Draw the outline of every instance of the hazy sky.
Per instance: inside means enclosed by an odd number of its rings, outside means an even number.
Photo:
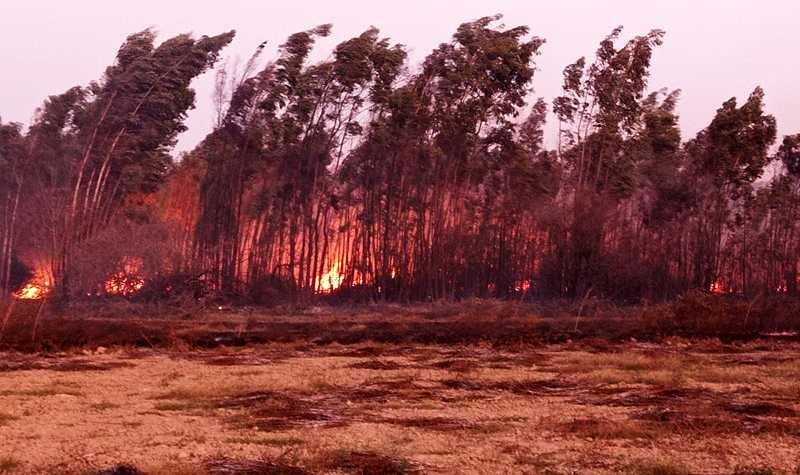
[[[757,84],[765,88],[768,111],[777,117],[780,135],[800,132],[800,0],[613,0],[539,0],[405,0],[393,2],[374,0],[300,0],[273,2],[269,0],[228,0],[224,1],[146,0],[121,1],[105,0],[0,0],[0,116],[4,122],[14,121],[26,124],[45,97],[99,78],[127,34],[154,26],[162,39],[180,33],[215,34],[235,28],[237,36],[223,56],[247,58],[261,41],[269,40],[269,58],[289,34],[323,23],[334,24],[333,36],[319,43],[315,57],[324,58],[335,44],[375,25],[383,35],[408,46],[412,62],[423,59],[436,45],[447,40],[461,22],[502,12],[506,26],[529,25],[533,34],[547,39],[538,63],[534,94],[550,100],[559,93],[562,68],[580,56],[592,54],[600,40],[617,25],[625,25],[624,38],[658,28],[667,30],[665,44],[654,53],[650,89],[680,88],[683,92],[679,108],[684,140],[709,123],[720,103],[734,95],[743,101]],[[177,150],[191,149],[209,130],[212,118],[211,105],[212,76],[207,74],[196,81],[197,108],[190,113],[187,123],[190,130],[181,137]],[[554,143],[554,130],[549,128],[547,143]]]

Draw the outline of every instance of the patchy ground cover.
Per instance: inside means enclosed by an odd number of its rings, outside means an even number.
[[[789,343],[754,342],[728,345],[675,340],[659,344],[586,342],[544,346],[420,345],[375,343],[314,345],[290,343],[197,351],[124,349],[40,355],[6,353],[0,356],[0,473],[152,473],[156,474],[309,473],[615,473],[650,474],[711,473],[798,473],[800,462],[800,346]]]

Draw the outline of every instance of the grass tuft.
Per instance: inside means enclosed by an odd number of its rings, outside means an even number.
[[[745,466],[739,465],[734,470],[733,475],[774,475],[775,471],[772,469],[767,467]]]
[[[9,423],[18,419],[18,417],[7,413],[4,413],[0,412],[0,426],[3,426],[8,424]]]
[[[15,470],[21,466],[21,462],[9,456],[0,457],[0,473],[10,473]]]
[[[101,401],[103,402],[94,403],[90,404],[90,407],[95,410],[102,411],[119,408],[121,406],[120,405],[106,401]]]
[[[630,475],[688,475],[691,473],[683,464],[668,460],[642,460],[635,463],[628,467],[627,473]]]
[[[303,443],[302,439],[289,437],[285,438],[268,438],[253,436],[240,436],[238,437],[232,437],[225,440],[225,443],[245,445],[256,445],[276,447],[284,447],[296,445]]]

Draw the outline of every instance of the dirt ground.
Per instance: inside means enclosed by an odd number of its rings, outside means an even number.
[[[364,343],[349,345],[274,344],[203,351],[118,349],[35,355],[0,353],[0,473],[129,473],[178,474],[284,473],[627,473],[638,474],[733,473],[741,474],[800,473],[800,345],[765,341],[726,345],[714,341],[694,342],[670,340],[659,344],[588,342],[543,346],[437,346]]]

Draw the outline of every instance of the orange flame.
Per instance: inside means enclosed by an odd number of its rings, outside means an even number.
[[[729,289],[726,289],[724,284],[722,281],[718,280],[711,284],[710,289],[709,289],[711,293],[717,294],[732,293],[732,289],[728,288]]]
[[[34,272],[31,278],[27,281],[23,287],[14,293],[14,298],[22,300],[36,300],[43,299],[51,291],[51,286],[49,278],[45,276],[49,275],[46,271],[37,268]]]
[[[515,286],[515,291],[518,292],[527,292],[531,287],[531,279],[527,279],[517,283]]]
[[[129,296],[141,290],[144,286],[145,282],[140,274],[143,263],[141,259],[137,258],[125,258],[123,261],[123,269],[113,274],[104,284],[104,289],[107,294]]]
[[[317,278],[317,287],[320,292],[325,293],[329,293],[340,287],[344,281],[344,275],[339,272],[339,263],[334,263],[330,271]]]
[[[15,298],[22,300],[38,300],[44,298],[44,297],[48,290],[48,283],[46,282],[42,285],[32,282],[28,282],[23,288],[19,290],[14,294]]]

